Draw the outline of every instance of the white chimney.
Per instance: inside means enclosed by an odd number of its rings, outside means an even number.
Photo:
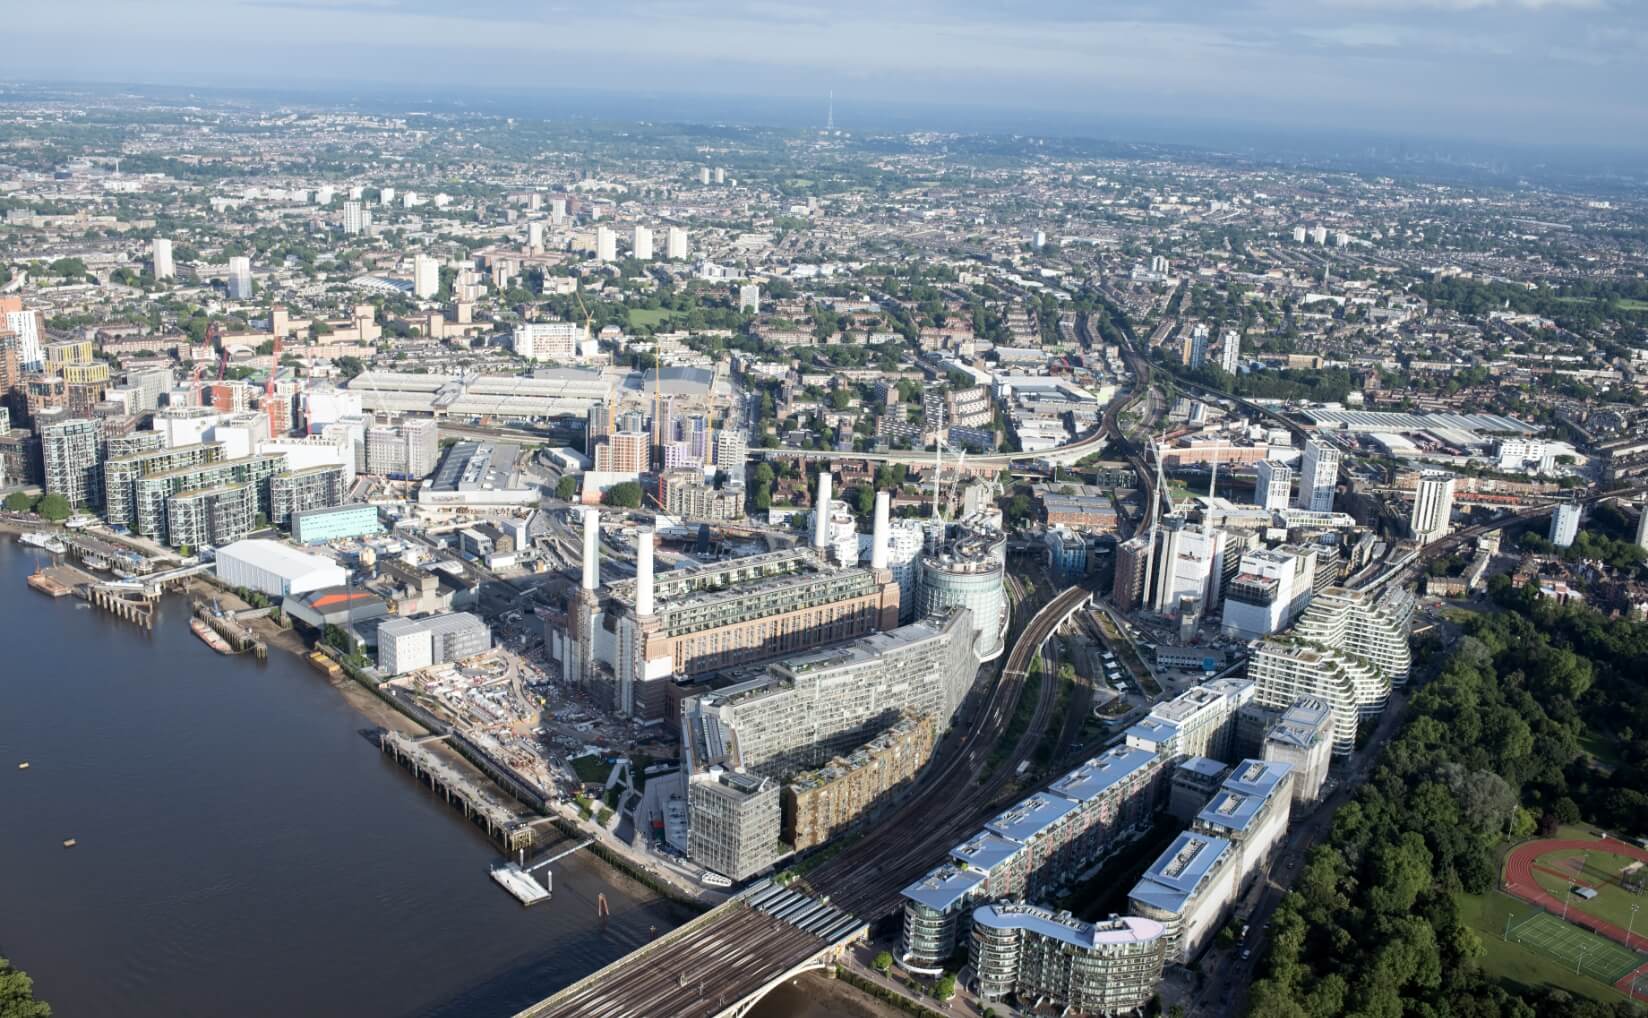
[[[828,547],[830,530],[829,523],[830,506],[832,498],[832,474],[826,469],[819,474],[817,496],[815,503],[813,518],[814,526],[813,547],[822,550]]]
[[[654,532],[651,528],[641,530],[638,536],[635,610],[637,617],[644,618],[652,616],[654,612],[654,564],[653,560],[654,544]]]
[[[590,591],[598,590],[599,583],[599,533],[598,510],[594,508],[586,508],[583,517],[584,527],[583,534],[582,589]]]
[[[876,492],[871,548],[871,569],[884,570],[888,568],[889,560],[890,518],[890,494],[886,491]]]

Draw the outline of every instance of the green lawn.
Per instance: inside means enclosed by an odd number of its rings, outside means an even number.
[[[1629,311],[1648,311],[1648,301],[1637,300],[1633,299],[1621,299],[1616,302],[1618,307],[1622,310]]]
[[[1569,870],[1562,863],[1585,858],[1584,869],[1576,882],[1535,868],[1534,875],[1539,885],[1560,901],[1572,886],[1578,882],[1594,887],[1598,892],[1597,898],[1586,901],[1574,897],[1571,907],[1612,923],[1623,929],[1648,930],[1648,911],[1638,913],[1636,922],[1632,924],[1630,906],[1648,904],[1648,895],[1631,893],[1619,886],[1619,871],[1631,861],[1622,856],[1592,851],[1588,855],[1582,850],[1563,850],[1541,857],[1538,863],[1565,873]]]
[[[678,313],[672,310],[661,308],[657,309],[629,308],[627,312],[629,324],[632,328],[647,327],[656,328],[672,318]]]
[[[1605,770],[1612,771],[1619,763],[1617,740],[1606,734],[1592,729],[1580,736],[1579,741],[1582,748],[1595,764]]]
[[[571,760],[569,764],[582,782],[604,784],[612,768],[602,757],[596,754],[588,754]]]
[[[1497,891],[1483,896],[1458,894],[1462,920],[1478,934],[1485,951],[1480,963],[1485,974],[1511,988],[1524,987],[1554,986],[1600,1002],[1612,1003],[1621,999],[1620,994],[1598,980],[1582,975],[1548,955],[1503,939],[1508,917],[1522,920],[1530,911],[1530,905]]]

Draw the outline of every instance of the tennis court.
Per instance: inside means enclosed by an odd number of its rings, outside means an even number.
[[[1507,931],[1508,939],[1550,956],[1583,974],[1612,985],[1644,963],[1644,957],[1618,943],[1568,923],[1540,909],[1514,922]]]

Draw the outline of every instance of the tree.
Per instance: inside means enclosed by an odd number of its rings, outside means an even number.
[[[323,633],[322,642],[346,654],[353,652],[353,641],[345,630],[333,624],[326,624]]]
[[[602,494],[601,503],[606,506],[631,509],[640,507],[642,499],[642,490],[638,482],[626,481],[611,486]]]
[[[949,973],[944,973],[936,983],[934,989],[935,996],[940,1000],[948,1000],[956,994],[956,979],[954,975]]]
[[[42,498],[36,507],[36,511],[42,516],[50,521],[57,522],[65,519],[72,514],[72,507],[68,500],[63,495],[56,493],[51,493]]]
[[[889,951],[883,950],[876,955],[873,961],[873,965],[876,970],[884,974],[889,971],[893,963],[893,958]]]
[[[86,266],[82,259],[75,257],[65,257],[54,260],[48,267],[51,274],[68,278],[78,278],[86,275]]]
[[[13,967],[7,959],[0,957],[0,1018],[49,1018],[53,1011],[48,1005],[34,998],[32,981],[27,974]]]
[[[1031,505],[1028,497],[1022,494],[1016,494],[1009,499],[1005,511],[1008,527],[1015,528],[1028,519],[1031,511]]]
[[[555,490],[556,497],[563,500],[571,500],[576,493],[577,487],[576,478],[570,475],[564,475],[558,480]]]
[[[4,499],[4,507],[11,512],[24,513],[32,511],[34,507],[34,499],[22,492],[13,492]]]

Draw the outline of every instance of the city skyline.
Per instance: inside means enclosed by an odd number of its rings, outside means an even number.
[[[1209,9],[1185,5],[911,4],[894,15],[862,3],[818,7],[767,4],[621,3],[593,12],[491,0],[458,12],[427,0],[256,0],[228,5],[176,0],[135,7],[96,0],[87,7],[44,10],[16,31],[18,56],[11,73],[27,80],[125,82],[210,87],[425,87],[434,103],[459,79],[472,89],[603,90],[639,96],[793,97],[822,128],[833,91],[836,126],[851,130],[857,106],[907,112],[929,106],[974,107],[984,127],[1009,110],[1035,111],[1039,118],[1119,131],[1132,124],[1218,122],[1257,129],[1356,132],[1525,144],[1579,144],[1634,148],[1648,117],[1631,99],[1648,85],[1648,15],[1604,0],[1338,0],[1325,4],[1256,0]],[[286,49],[270,61],[248,60],[240,40],[254,36],[262,47]]]

